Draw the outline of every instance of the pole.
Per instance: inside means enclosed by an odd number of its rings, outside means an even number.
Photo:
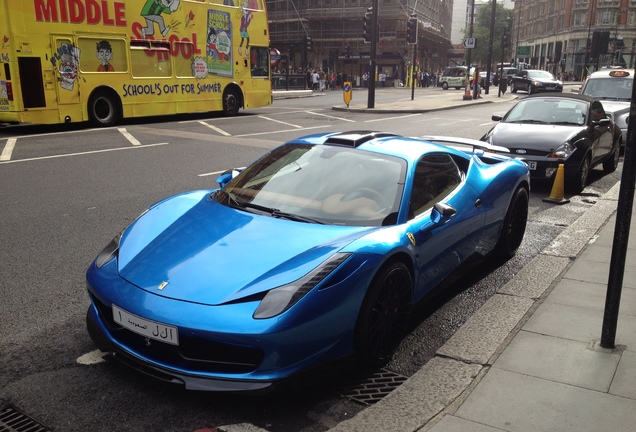
[[[468,90],[470,83],[471,56],[472,52],[472,48],[468,48],[467,62],[467,66],[466,85]],[[473,28],[474,14],[475,0],[471,0],[470,24],[469,31],[469,37],[472,38],[473,36]],[[465,92],[462,100],[472,100],[472,96],[467,92]]]
[[[412,75],[411,82],[411,100],[414,100],[414,93],[416,77],[416,66],[415,68],[416,60],[417,47],[417,43],[412,46],[413,52]]]
[[[368,83],[368,101],[367,108],[375,108],[375,86],[376,64],[377,41],[378,37],[378,24],[379,4],[379,0],[373,0],[372,22],[371,37],[370,69]]]
[[[493,62],[493,46],[495,34],[496,11],[497,7],[497,2],[492,0],[490,31],[489,46],[488,55],[487,72],[485,86],[485,94],[489,94],[489,89],[491,73],[491,66]],[[479,77],[476,79],[479,80]]]
[[[629,235],[634,199],[636,180],[636,131],[636,86],[632,86],[632,93],[622,175],[617,208],[614,238],[611,257],[606,299],[600,344],[602,348],[613,349],[615,345],[616,332],[620,302]]]

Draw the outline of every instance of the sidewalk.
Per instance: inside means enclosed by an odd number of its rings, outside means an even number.
[[[636,430],[636,273],[635,234],[632,228],[626,262],[615,349],[610,351],[599,347],[616,217],[619,183],[562,233],[477,311],[437,352],[435,357],[397,389],[376,404],[332,428],[330,432],[400,432],[404,431],[459,432],[537,431],[615,432]],[[492,94],[477,102],[494,102]],[[631,225],[636,224],[636,217],[632,215]]]

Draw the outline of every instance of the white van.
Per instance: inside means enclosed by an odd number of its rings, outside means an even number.
[[[443,90],[447,90],[449,87],[453,87],[458,90],[466,86],[466,82],[467,66],[456,66],[452,67],[446,68],[440,76],[438,80],[438,86],[441,86]]]

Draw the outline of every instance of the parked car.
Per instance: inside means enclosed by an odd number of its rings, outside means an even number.
[[[322,133],[293,140],[269,152],[245,169],[226,172],[217,179],[221,188],[187,192],[166,199],[152,206],[104,248],[86,272],[90,304],[87,315],[88,332],[98,347],[125,363],[155,377],[196,390],[264,392],[313,373],[333,362],[354,358],[364,367],[378,367],[388,361],[402,339],[412,307],[432,294],[439,284],[472,260],[490,255],[509,258],[515,254],[524,236],[528,210],[529,173],[526,163],[494,152],[503,150],[475,140],[447,139],[445,145],[381,132]]]
[[[519,90],[527,91],[530,94],[541,92],[563,92],[563,86],[562,82],[558,80],[549,72],[541,70],[526,70],[528,69],[520,71],[513,76],[510,81],[511,92],[515,93]]]
[[[611,69],[594,72],[590,75],[585,82],[581,90],[582,94],[598,98],[601,102],[606,113],[618,126],[621,130],[622,134],[622,144],[625,145],[627,134],[628,120],[631,102],[635,71],[634,69]]]
[[[481,139],[491,144],[506,147],[514,154],[524,159],[528,163],[532,179],[553,179],[559,164],[564,164],[565,176],[565,186],[573,192],[578,194],[586,186],[590,169],[601,163],[606,173],[614,172],[619,162],[621,139],[621,131],[606,114],[600,101],[589,96],[574,94],[570,95],[553,93],[532,95],[521,100],[503,116],[493,115],[492,120],[499,122],[487,133]]]

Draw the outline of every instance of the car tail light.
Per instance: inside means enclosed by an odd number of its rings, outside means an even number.
[[[14,101],[12,89],[12,85],[10,82],[6,82],[6,87],[8,99],[10,101]]]

